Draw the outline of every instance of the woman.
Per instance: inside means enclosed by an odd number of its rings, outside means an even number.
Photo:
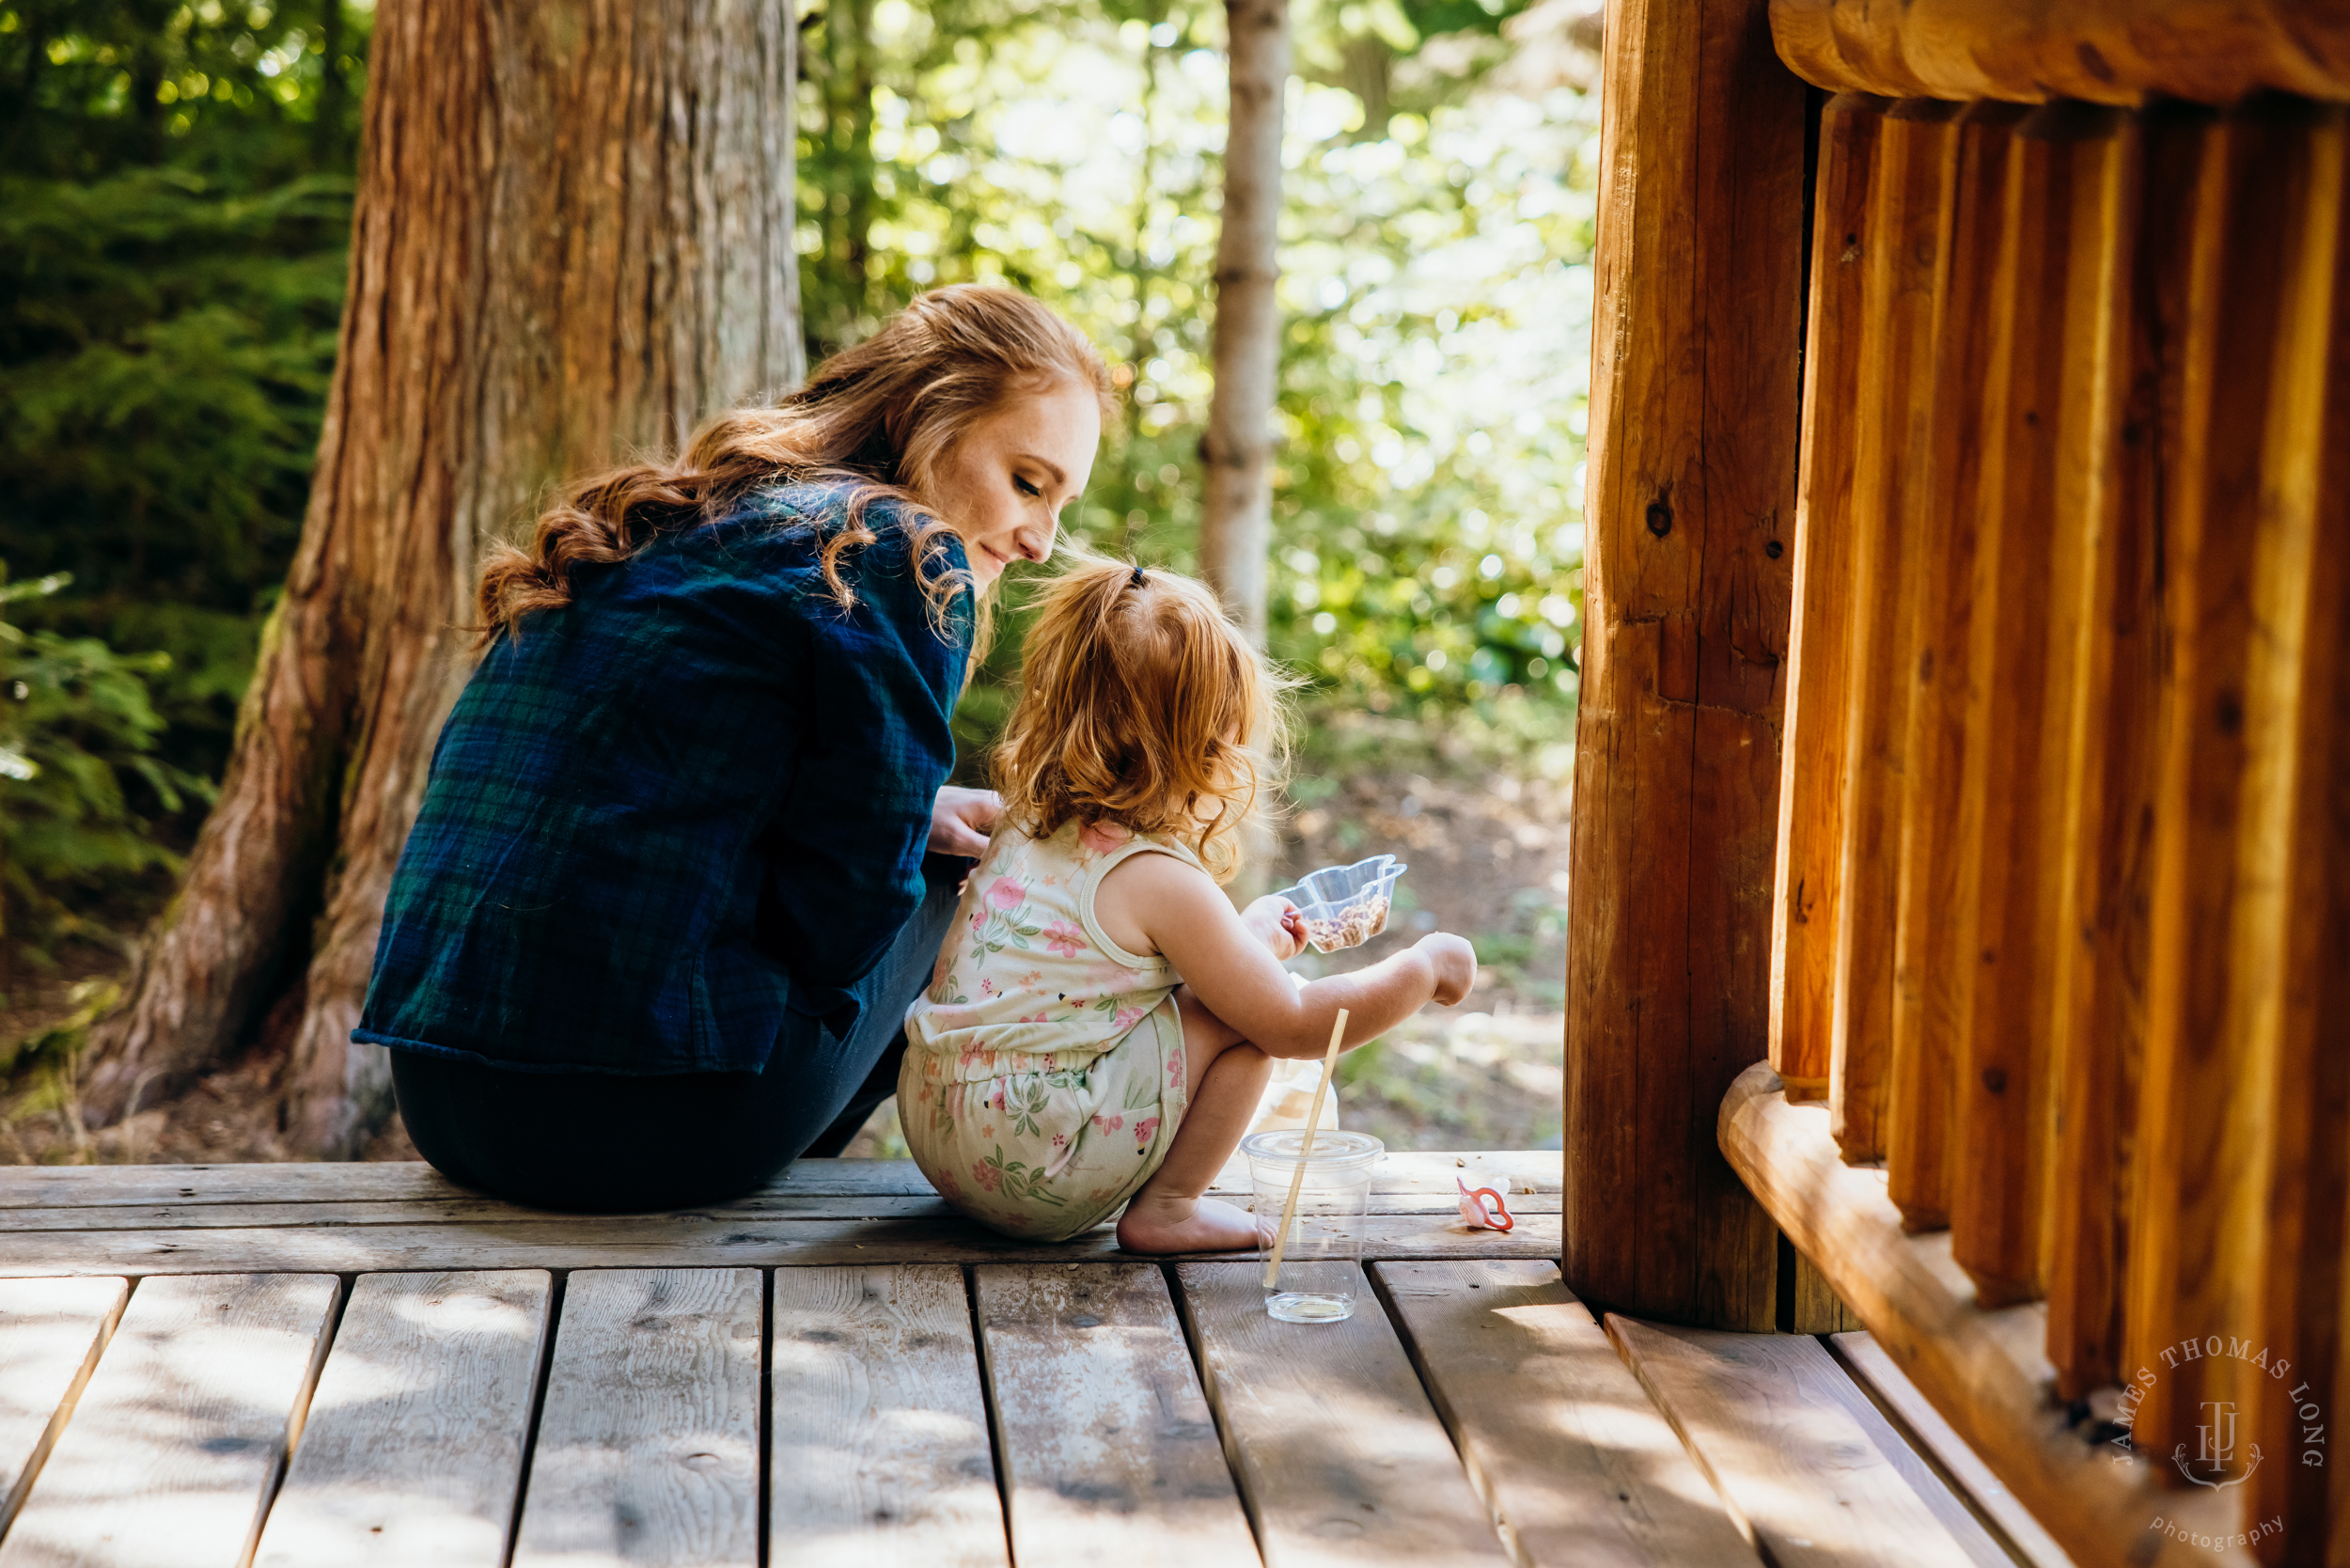
[[[480,584],[484,657],[449,717],[392,888],[357,1040],[390,1046],[399,1106],[419,1152],[458,1183],[534,1206],[608,1212],[699,1205],[754,1188],[809,1148],[834,1153],[895,1082],[898,1029],[932,970],[961,880],[1000,808],[993,793],[944,787],[954,755],[948,723],[995,582],[1008,564],[1049,556],[1061,510],[1086,485],[1111,385],[1098,353],[1067,321],[1010,290],[961,286],[922,295],[870,340],[833,357],[781,404],[720,416],[674,464],[631,466],[578,485],[540,520],[530,549],[502,548]]]

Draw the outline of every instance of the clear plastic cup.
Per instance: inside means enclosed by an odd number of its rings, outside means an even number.
[[[1325,868],[1312,872],[1277,894],[1296,905],[1306,918],[1308,941],[1324,954],[1356,946],[1386,929],[1396,883],[1408,867],[1385,853],[1344,867]]]
[[[1317,1133],[1300,1182],[1298,1175],[1307,1137],[1302,1129],[1281,1129],[1250,1134],[1241,1145],[1250,1163],[1254,1211],[1261,1220],[1261,1235],[1269,1236],[1279,1225],[1293,1182],[1299,1197],[1277,1270],[1267,1281],[1264,1273],[1274,1255],[1270,1242],[1261,1242],[1257,1264],[1269,1315],[1283,1322],[1333,1323],[1354,1315],[1373,1171],[1386,1153],[1381,1139],[1363,1133],[1328,1131]]]

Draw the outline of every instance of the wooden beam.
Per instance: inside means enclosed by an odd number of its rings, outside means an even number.
[[[297,1568],[329,1562],[352,1568],[397,1568],[427,1560],[440,1568],[504,1568],[511,1523],[527,1460],[526,1445],[550,1317],[552,1278],[541,1270],[482,1273],[368,1275],[355,1280],[287,1476],[269,1514],[254,1560],[257,1568]]]
[[[131,1289],[123,1278],[81,1279],[0,1279],[0,1536],[4,1536],[68,1420],[118,1322]]]
[[[569,1277],[529,1464],[529,1475],[511,1560],[513,1568],[557,1568],[584,1562],[671,1564],[695,1568],[750,1568],[760,1560],[760,1486],[761,1457],[762,1285],[754,1269],[579,1270]]]
[[[1795,1100],[1826,1099],[1831,1063],[1844,796],[1846,672],[1853,582],[1850,521],[1859,422],[1850,417],[1858,397],[1862,357],[1865,252],[1872,172],[1883,126],[1883,100],[1841,94],[1823,107],[1820,123],[1791,590],[1792,609],[1782,743],[1771,952],[1769,1058]]]
[[[1976,104],[1955,125],[1948,265],[1936,319],[1935,378],[1939,385],[1930,463],[1940,501],[1923,510],[1911,609],[1915,683],[1908,708],[1895,946],[1887,1154],[1891,1196],[1913,1231],[1948,1225],[1956,1105],[1956,1060],[1972,997],[1973,950],[1960,918],[1962,822],[1976,547],[1991,334],[1983,330],[1997,277],[2013,128],[2025,112],[2011,105]]]
[[[1197,1562],[1246,1562],[1256,1556],[1248,1524],[1162,1269],[1153,1262],[1082,1267],[1041,1263],[975,1269],[973,1286],[1014,1559],[1024,1568],[1081,1568],[1109,1560],[1133,1568],[1176,1568]]]
[[[0,1229],[9,1228],[11,1210],[150,1206],[180,1213],[198,1206],[248,1204],[493,1202],[451,1183],[421,1161],[395,1162],[47,1167],[0,1167]],[[1456,1177],[1471,1184],[1504,1187],[1510,1195],[1556,1195],[1560,1187],[1562,1154],[1556,1151],[1389,1152],[1372,1175],[1372,1213],[1382,1212],[1381,1200],[1433,1197],[1446,1210],[1457,1202]],[[796,1161],[765,1186],[732,1201],[697,1209],[697,1215],[791,1211],[811,1198],[934,1197],[934,1189],[911,1160],[815,1159]],[[1235,1154],[1211,1185],[1212,1193],[1248,1195],[1253,1189],[1246,1158]],[[510,1217],[547,1216],[510,1205],[499,1205]]]
[[[141,1281],[27,1498],[0,1545],[0,1568],[123,1568],[149,1564],[231,1568],[249,1561],[289,1450],[300,1435],[310,1393],[331,1335],[340,1283],[323,1275],[250,1275],[239,1277],[170,1278]]]
[[[2036,1304],[1984,1310],[1968,1276],[1952,1262],[1949,1233],[1906,1235],[1880,1171],[1842,1164],[1822,1107],[1788,1105],[1766,1064],[1744,1074],[1722,1105],[1718,1130],[1724,1152],[1764,1207],[1848,1301],[1888,1355],[2082,1568],[2254,1568],[2248,1546],[2198,1547],[2192,1537],[2234,1538],[2243,1530],[2239,1489],[2164,1488],[2149,1463],[2076,1430],[2044,1354],[2045,1316]]]
[[[1371,1266],[1436,1409],[1461,1454],[1472,1485],[1496,1521],[1515,1562],[1545,1568],[1677,1568],[1685,1564],[1753,1568],[1751,1550],[1617,1354],[1602,1325],[1570,1294],[1550,1264],[1490,1262],[1472,1263],[1379,1263]]]
[[[2121,1286],[2128,1218],[2130,1158],[2144,1024],[2155,776],[2161,745],[2160,463],[2176,437],[2177,368],[2165,311],[2185,275],[2201,118],[2136,117],[2092,191],[2092,241],[2109,270],[2101,329],[2080,385],[2095,405],[2082,424],[2103,422],[2090,441],[2080,494],[2087,526],[2075,651],[2064,825],[2060,855],[2051,1074],[2055,1100],[2047,1208],[2049,1354],[2067,1399],[2121,1381]]]
[[[220,1227],[148,1231],[101,1230],[0,1232],[0,1276],[129,1275],[287,1271],[359,1272],[495,1268],[707,1267],[916,1263],[1066,1262],[1120,1260],[1113,1228],[1105,1225],[1066,1243],[1042,1244],[1002,1237],[953,1214],[872,1220],[703,1215],[568,1216],[521,1212],[487,1215],[478,1223]],[[1374,1259],[1556,1258],[1562,1242],[1558,1215],[1526,1215],[1509,1233],[1465,1230],[1455,1215],[1372,1215],[1365,1227],[1364,1256]]]
[[[2126,1366],[2154,1372],[2136,1414],[2134,1441],[2154,1452],[2204,1451],[2196,1430],[2207,1401],[2257,1408],[2280,1393],[2266,1368],[2175,1348],[2214,1335],[2247,1340],[2264,1328],[2264,1286],[2290,1265],[2273,1253],[2271,1182],[2289,1187],[2304,1174],[2278,1141],[2285,1103],[2311,1087],[2282,1081],[2281,996],[2295,979],[2281,964],[2302,914],[2292,906],[2295,750],[2326,730],[2302,729],[2309,587],[2330,345],[2326,333],[2341,224],[2339,116],[2276,102],[2231,114],[2208,134],[2199,173],[2182,341],[2184,402],[2179,450],[2165,478],[2170,722],[2159,776],[2150,958],[2152,987],[2140,1105],[2125,1328]],[[2338,1151],[2340,1123],[2318,1135]]]
[[[2350,8],[2334,0],[2051,0],[2022,6],[2012,0],[1909,0],[1897,7],[1863,0],[1772,0],[1771,25],[1780,55],[1798,75],[1827,90],[2038,102],[2068,98],[2130,107],[2158,96],[2229,105],[2266,88],[2333,101],[2350,100]]]
[[[1177,1262],[1178,1294],[1233,1477],[1237,1478],[1266,1568],[1341,1568],[1368,1562],[1408,1563],[1432,1568],[1498,1568],[1512,1561],[1366,1277],[1355,1282],[1355,1313],[1342,1322],[1303,1327],[1275,1321],[1265,1312],[1260,1263]]]
[[[927,1568],[1008,1568],[1010,1557],[969,1303],[961,1269],[919,1266],[775,1269],[770,1319],[769,1562],[802,1568],[864,1568],[876,1563],[923,1564]]]
[[[1810,1337],[1756,1336],[1669,1328],[1609,1314],[1606,1326],[1633,1370],[1769,1562],[1779,1568],[1978,1568],[1976,1559],[1945,1529],[1848,1405],[1859,1393],[1821,1343]]]
[[[1589,473],[1586,587],[1568,971],[1565,1277],[1583,1298],[1662,1317],[1764,1328],[1773,1315],[1774,1237],[1702,1132],[1728,1082],[1768,1049],[1768,955],[1799,395],[1804,90],[1771,55],[1762,0],[1614,0],[1607,28]]]
[[[1898,105],[1885,118],[1872,174],[1860,266],[1864,275],[1859,383],[1856,400],[1836,411],[1837,422],[1858,427],[1851,515],[1850,640],[1842,700],[1845,760],[1835,937],[1829,1101],[1832,1126],[1847,1159],[1857,1163],[1882,1158],[1887,1145],[1901,839],[1915,618],[1910,602],[1920,588],[1923,516],[1939,504],[1932,465],[1936,402],[1934,331],[1948,238],[1951,105],[1922,99]]]
[[[2343,117],[2336,112],[2312,128],[2312,204],[2333,227],[2334,274],[2326,306],[2305,306],[2311,341],[2326,345],[2323,418],[2312,507],[2299,508],[2267,563],[2261,597],[2278,631],[2253,685],[2271,694],[2277,774],[2263,865],[2283,881],[2284,928],[2277,933],[2276,1069],[2266,1198],[2267,1245],[2256,1262],[2263,1339],[2297,1362],[2301,1375],[2266,1388],[2251,1438],[2295,1462],[2252,1482],[2258,1516],[2285,1516],[2284,1552],[2314,1557],[2330,1545],[2332,1563],[2350,1561],[2350,1484],[2340,1458],[2312,1466],[2305,1405],[2313,1402],[2337,1435],[2350,1407],[2350,1324],[2343,1315],[2350,1293],[2346,1196],[2350,1196],[2350,1053],[2342,1049],[2342,1020],[2350,1011],[2350,263]]]
[[[2075,104],[2038,111],[2017,128],[2010,156],[1987,399],[1974,587],[1959,917],[1972,947],[1973,994],[1955,1081],[1962,1159],[1951,1186],[1953,1250],[1991,1305],[2031,1299],[2043,1294],[2049,1063],[2059,878],[2046,873],[2060,848],[2082,538],[2076,469],[2090,434],[2071,420],[2085,404],[2070,392],[2080,367],[2089,364],[2104,307],[2081,208],[2122,133],[2122,116]]]

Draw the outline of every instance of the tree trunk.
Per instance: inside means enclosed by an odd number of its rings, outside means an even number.
[[[1276,299],[1277,223],[1280,210],[1282,108],[1291,52],[1286,0],[1228,0],[1230,112],[1222,217],[1216,259],[1213,401],[1201,448],[1207,477],[1199,555],[1201,571],[1253,641],[1261,647],[1265,636],[1273,442],[1270,425],[1277,388],[1279,321]]]
[[[352,1157],[390,1109],[385,1052],[351,1044],[391,874],[420,798],[434,734],[471,666],[466,633],[479,554],[487,541],[525,525],[550,481],[680,440],[706,412],[793,383],[803,371],[791,240],[791,26],[788,5],[763,0],[384,0],[375,28],[342,339],[302,541],[243,703],[223,794],[196,846],[180,895],[144,948],[123,1008],[96,1032],[85,1114],[103,1123],[171,1093],[241,1041],[284,991],[300,993],[281,1111],[291,1147],[317,1157]]]

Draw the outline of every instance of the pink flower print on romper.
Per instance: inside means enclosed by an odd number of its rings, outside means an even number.
[[[1123,1115],[1096,1115],[1090,1119],[1096,1128],[1105,1133],[1123,1129],[1124,1123]]]
[[[998,877],[990,886],[987,891],[988,902],[999,909],[1010,910],[1016,908],[1024,902],[1026,894],[1024,887],[1008,877]]]
[[[1161,1119],[1156,1116],[1137,1121],[1134,1129],[1136,1137],[1138,1149],[1146,1147],[1161,1123]]]
[[[1085,941],[1084,933],[1076,926],[1065,920],[1057,920],[1043,928],[1042,936],[1048,946],[1064,957],[1074,957],[1081,951]]]
[[[1117,1009],[1113,1020],[1113,1027],[1122,1032],[1131,1027],[1147,1014],[1148,1010],[1138,1006],[1130,1005]]]
[[[1002,1171],[982,1160],[973,1162],[972,1170],[975,1178],[984,1189],[992,1192],[1000,1190],[1002,1180]]]
[[[1126,830],[1112,823],[1103,823],[1081,827],[1078,839],[1083,848],[1096,855],[1107,855],[1121,847],[1131,836]]]

